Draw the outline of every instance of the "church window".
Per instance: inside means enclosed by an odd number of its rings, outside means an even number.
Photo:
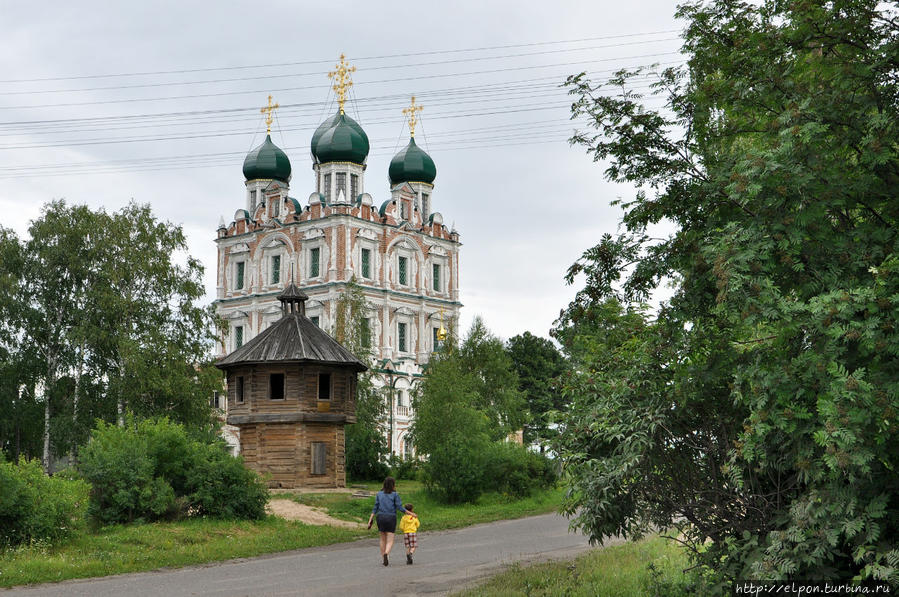
[[[407,324],[401,321],[398,325],[398,350],[401,352],[407,352]]]
[[[327,450],[325,442],[311,442],[311,475],[322,475],[326,474],[326,454]]]
[[[282,373],[274,373],[270,375],[270,388],[269,397],[273,400],[283,400],[285,396],[285,375]]]
[[[244,329],[242,325],[238,325],[240,326],[235,326],[235,349],[239,348],[243,345],[244,341]]]
[[[433,290],[438,292],[441,290],[441,286],[440,273],[441,273],[439,264],[433,264]]]
[[[358,194],[358,175],[354,174],[350,174],[350,198],[354,200]]]
[[[331,398],[331,377],[330,373],[320,373],[318,377],[318,400],[325,401],[329,401]]]
[[[236,389],[235,387],[236,400],[239,404],[244,402],[244,377],[239,375],[236,379]]]
[[[361,251],[361,273],[362,277],[367,279],[371,278],[371,249],[362,248]]]
[[[439,327],[432,327],[432,334],[433,352],[437,352],[439,349]]]
[[[280,214],[280,201],[276,198],[272,198],[272,216],[277,218]]]
[[[405,392],[402,390],[398,390],[397,393],[397,407],[401,407],[405,406]]]
[[[335,197],[338,198],[340,197],[341,193],[346,197],[346,172],[340,172],[336,174],[336,180]]]
[[[320,319],[319,316],[312,316],[310,319],[312,322],[316,327],[320,327],[319,323]]]
[[[275,255],[271,257],[271,284],[280,284],[281,264],[281,255]]]
[[[401,219],[406,220],[408,220],[409,216],[408,215],[408,204],[405,200],[400,202]]]
[[[408,274],[407,270],[408,268],[408,258],[401,256],[398,259],[398,278],[399,284],[404,285],[408,285]]]
[[[236,262],[236,276],[235,287],[238,291],[244,288],[245,262]]]
[[[324,181],[323,188],[322,192],[325,198],[326,202],[330,203],[331,199],[331,174],[329,173],[324,175]]]
[[[313,278],[320,276],[320,248],[312,248],[310,251],[310,261],[309,276]]]
[[[251,217],[252,217],[254,210],[255,212],[256,204],[257,192],[255,189],[250,191],[250,213]]]
[[[365,348],[371,348],[371,326],[369,318],[364,318],[361,322],[361,328],[360,333],[362,346]]]
[[[429,194],[423,192],[421,196],[422,202],[421,200],[422,206],[422,218],[426,220],[430,213],[430,203]]]

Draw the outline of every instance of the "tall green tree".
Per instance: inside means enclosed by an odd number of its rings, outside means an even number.
[[[8,453],[13,461],[18,461],[20,454],[32,458],[41,455],[41,438],[42,434],[41,405],[35,400],[34,391],[41,368],[37,366],[37,356],[32,345],[28,344],[23,330],[28,306],[24,292],[25,260],[23,245],[13,231],[0,227],[0,411],[3,415],[0,419],[0,449]]]
[[[530,421],[524,426],[524,440],[526,444],[539,443],[542,452],[547,441],[555,435],[550,426],[549,412],[561,410],[564,406],[564,401],[558,385],[558,379],[565,369],[564,358],[551,341],[526,332],[507,340],[506,349],[519,381],[518,389],[524,394]]]
[[[476,315],[470,328],[458,347],[456,353],[460,366],[465,373],[471,376],[474,386],[475,401],[473,405],[484,413],[491,422],[493,430],[493,440],[505,439],[509,434],[521,430],[528,419],[525,397],[518,387],[518,379],[511,359],[506,351],[502,340],[491,332],[480,317]]]
[[[115,398],[118,423],[122,425],[126,410],[144,418],[163,413],[183,423],[206,424],[210,422],[209,397],[216,388],[218,377],[210,366],[210,347],[214,339],[214,317],[211,307],[198,303],[204,294],[201,263],[188,255],[185,236],[180,226],[157,220],[148,205],[132,204],[109,216],[100,251],[103,264],[97,286],[93,289],[100,307],[94,311],[93,330],[103,330],[97,345],[109,376],[108,394]]]
[[[357,376],[356,422],[346,427],[346,469],[349,476],[356,479],[376,479],[385,477],[387,468],[383,461],[388,451],[387,444],[383,431],[385,415],[385,398],[373,383],[371,335],[369,320],[370,308],[361,289],[354,277],[338,297],[333,336],[339,342],[370,368]]]
[[[603,88],[581,75],[570,78],[574,114],[591,120],[595,130],[574,137],[606,165],[606,178],[642,189],[624,206],[623,233],[605,237],[569,269],[569,282],[584,273],[587,284],[560,320],[557,338],[577,350],[579,366],[566,386],[573,403],[561,444],[573,488],[566,509],[595,540],[617,533],[635,536],[650,527],[675,528],[698,562],[724,583],[737,578],[876,578],[899,584],[899,474],[895,440],[899,426],[899,297],[899,76],[899,15],[892,6],[870,0],[737,2],[717,0],[683,4],[685,66],[664,70],[649,97],[662,99],[665,107],[651,110],[631,84],[636,73],[621,72]],[[644,301],[665,281],[675,289],[653,320],[626,306]],[[664,220],[676,229],[668,238],[654,240],[647,228]]]
[[[49,471],[51,463],[51,419],[56,405],[61,402],[61,389],[58,384],[62,373],[77,366],[76,346],[83,346],[82,324],[88,319],[87,312],[91,308],[89,295],[97,281],[97,245],[92,235],[103,229],[102,216],[93,212],[85,206],[69,206],[60,200],[45,205],[42,217],[32,222],[24,249],[22,286],[25,308],[23,329],[27,344],[35,350],[42,367],[38,381],[44,408],[42,462],[45,469]]]
[[[428,366],[428,371],[413,397],[415,415],[410,432],[417,452],[427,458],[423,468],[426,485],[448,502],[475,501],[484,489],[483,477],[485,466],[484,458],[496,434],[488,414],[478,406],[485,401],[479,394],[482,385],[461,357],[457,347],[447,340],[441,352],[432,356]]]
[[[506,438],[512,432],[520,429],[526,418],[524,397],[518,389],[518,379],[501,340],[491,334],[480,318],[476,318],[464,339],[458,344],[449,337],[441,351],[432,356],[427,374],[413,398],[415,417],[410,431],[417,453],[428,456],[424,469],[428,485],[450,502],[474,501],[484,489],[485,458],[491,445]]]
[[[75,452],[73,447],[84,442],[95,419],[111,420],[127,410],[142,418],[161,414],[192,425],[209,425],[213,421],[207,398],[221,385],[220,375],[209,364],[214,319],[210,308],[199,305],[203,293],[201,264],[186,255],[186,243],[180,227],[158,221],[147,206],[130,205],[114,214],[56,201],[46,205],[41,216],[30,225],[28,241],[22,242],[6,231],[0,231],[0,320],[0,368],[4,373],[0,382],[0,399],[9,415],[0,426],[1,446],[12,454],[33,454],[34,429],[40,429],[40,452],[45,470],[50,468],[53,457]],[[43,411],[39,420],[35,415],[36,405]]]

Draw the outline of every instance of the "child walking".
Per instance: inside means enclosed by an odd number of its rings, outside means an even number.
[[[400,529],[404,534],[404,544],[406,551],[407,566],[413,564],[413,555],[417,546],[417,536],[416,532],[420,524],[419,518],[414,514],[410,515],[413,511],[413,504],[408,503],[403,506],[407,511],[402,518],[400,524]]]

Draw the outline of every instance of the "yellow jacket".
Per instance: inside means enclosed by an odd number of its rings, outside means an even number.
[[[402,518],[399,525],[401,533],[415,533],[418,528],[420,524],[419,518],[415,517],[405,514]]]

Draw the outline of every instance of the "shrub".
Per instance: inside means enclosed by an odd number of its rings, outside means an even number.
[[[100,423],[81,453],[80,469],[91,485],[88,513],[100,525],[191,516],[259,519],[265,516],[264,508],[268,497],[267,491],[257,475],[243,466],[241,459],[231,456],[219,442],[208,444],[190,438],[182,426],[164,419],[143,421],[123,427]]]
[[[67,478],[64,474],[49,478],[43,471],[39,461],[22,459],[17,464],[3,461],[0,457],[0,546],[12,546],[27,542],[44,540],[53,541],[64,537],[83,523],[88,496],[88,486],[83,480]]]
[[[88,444],[81,450],[79,468],[85,478],[91,485],[88,513],[91,518],[102,525],[143,520],[155,520],[174,516],[177,511],[174,490],[165,478],[157,476],[155,459],[151,455],[150,442],[145,428],[119,427],[100,422],[99,427],[95,429]]]
[[[484,480],[486,488],[518,497],[528,497],[535,489],[549,487],[555,483],[556,479],[552,463],[544,456],[531,452],[521,445],[505,442],[498,442],[491,445],[485,456],[485,471]]]
[[[265,517],[265,507],[268,500],[268,490],[257,474],[244,466],[241,458],[233,457],[219,446],[197,444],[187,486],[189,504],[195,514],[217,518],[260,519]]]
[[[394,455],[389,459],[389,475],[398,480],[416,480],[422,467],[422,462],[415,458],[404,458]]]
[[[484,491],[484,476],[485,449],[489,444],[485,442],[477,442],[460,435],[447,436],[443,443],[432,450],[428,460],[423,468],[424,480],[429,490],[437,494],[440,498],[449,503],[474,502]]]

